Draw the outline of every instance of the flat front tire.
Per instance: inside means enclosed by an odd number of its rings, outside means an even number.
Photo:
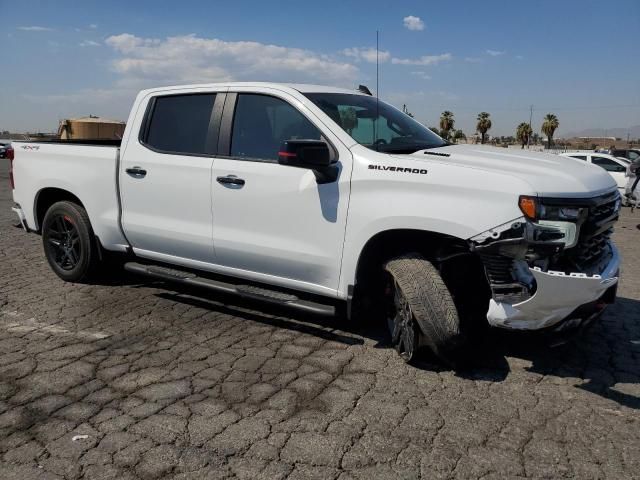
[[[419,254],[411,253],[393,259],[387,262],[384,269],[389,274],[385,294],[388,307],[387,320],[393,345],[404,360],[409,363],[415,359],[418,348],[422,345],[428,345],[437,356],[449,363],[454,362],[461,341],[459,316],[452,297],[437,269],[427,260]]]
[[[42,226],[42,238],[45,255],[50,266],[57,276],[66,281],[80,283],[86,282],[97,273],[99,266],[99,247],[94,235],[86,210],[81,206],[69,201],[62,201],[54,204],[46,211]]]

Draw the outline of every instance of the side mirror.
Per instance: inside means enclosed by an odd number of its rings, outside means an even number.
[[[278,160],[280,164],[305,168],[314,169],[322,169],[331,166],[331,154],[328,146],[324,141],[303,139],[301,140],[289,140],[282,142],[278,155]]]

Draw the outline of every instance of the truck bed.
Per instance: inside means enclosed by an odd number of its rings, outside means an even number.
[[[48,139],[46,140],[21,140],[13,141],[13,143],[46,144],[80,145],[91,146],[103,146],[120,147],[122,140],[120,139]]]
[[[105,247],[120,250],[126,246],[126,242],[119,227],[119,216],[120,208],[117,173],[119,161],[119,141],[109,140],[101,140],[90,143],[81,143],[86,141],[61,140],[57,141],[14,141],[15,158],[13,162],[13,167],[15,183],[14,198],[24,213],[28,228],[39,231],[42,219],[42,209],[39,202],[53,189],[65,190],[79,199],[89,214],[96,235]]]

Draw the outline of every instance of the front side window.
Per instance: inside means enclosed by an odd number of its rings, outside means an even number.
[[[230,155],[234,157],[270,160],[277,160],[280,147],[283,141],[294,139],[306,139],[321,140],[321,132],[303,115],[295,108],[283,100],[271,96],[256,94],[239,94],[234,115]]]
[[[592,163],[597,165],[610,172],[625,172],[626,168],[623,166],[612,160],[607,158],[594,156],[592,159]]]
[[[157,97],[149,121],[148,129],[144,143],[153,148],[166,153],[205,154],[209,153],[206,147],[212,110],[215,99],[215,94],[188,94]]]
[[[371,96],[345,93],[307,93],[306,96],[356,141],[365,147],[382,152],[395,153],[412,153],[419,150],[441,147],[447,145],[445,141],[423,125],[416,121],[410,116]]]

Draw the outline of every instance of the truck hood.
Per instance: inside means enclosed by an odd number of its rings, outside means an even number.
[[[566,197],[595,196],[618,187],[612,176],[600,167],[581,160],[546,153],[473,145],[450,145],[448,146],[416,152],[408,156],[413,158],[496,172],[516,177],[529,184],[534,192],[541,196],[551,197],[555,196]],[[446,154],[450,156],[440,156],[432,154]]]

